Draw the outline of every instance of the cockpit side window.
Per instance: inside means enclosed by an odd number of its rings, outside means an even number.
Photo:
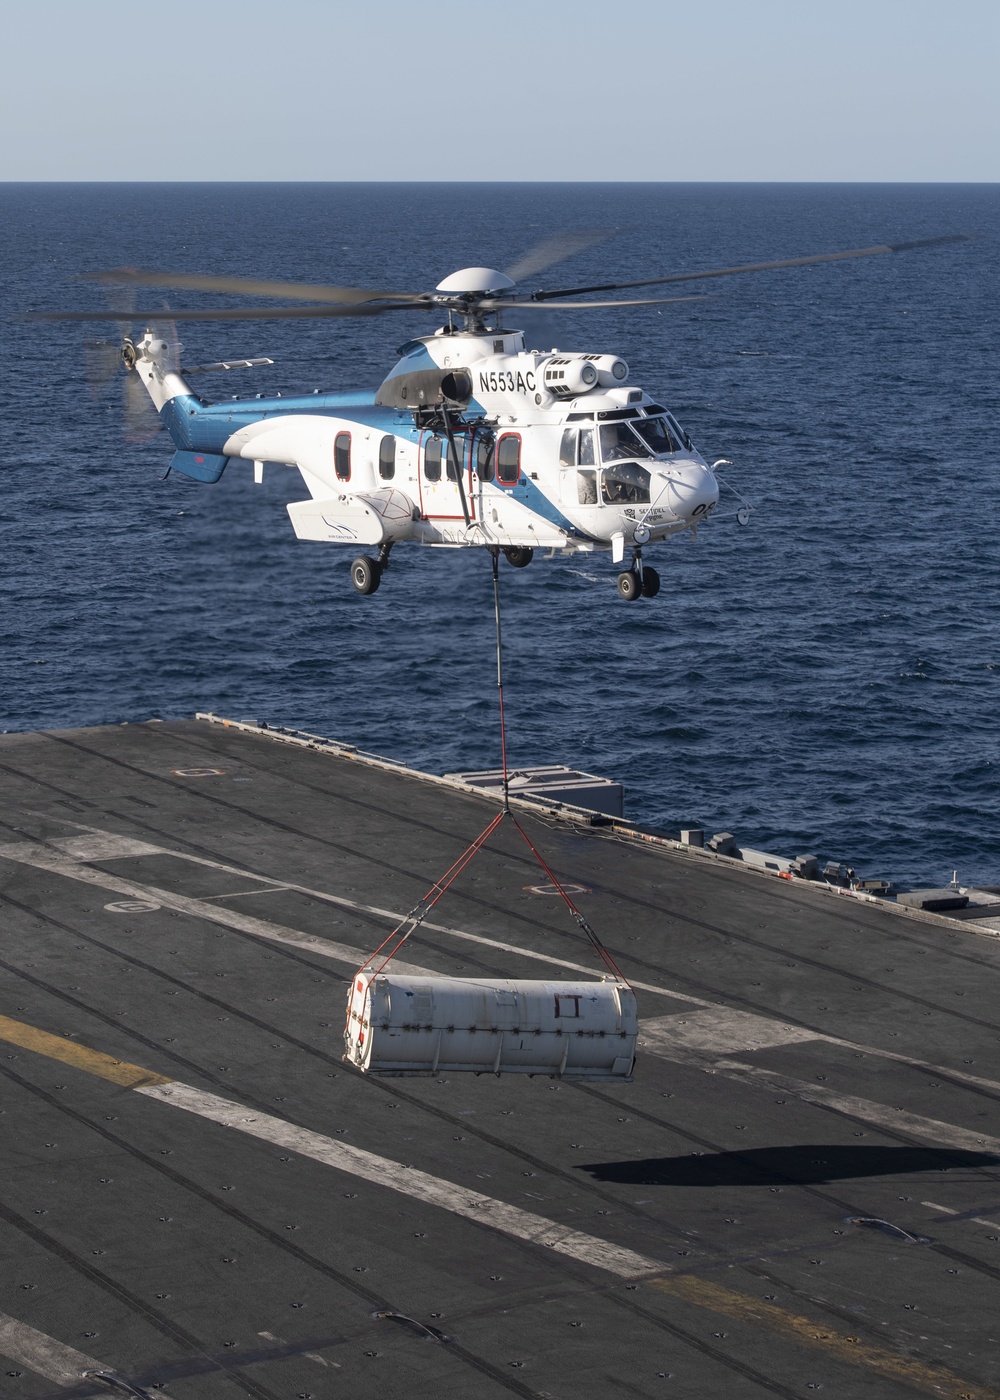
[[[594,434],[592,429],[580,430],[579,439],[579,454],[578,461],[580,466],[595,466],[594,443]]]
[[[562,435],[560,447],[560,466],[574,466],[576,462],[577,440],[577,431],[573,429],[565,429]]]
[[[442,443],[440,438],[432,437],[426,441],[424,449],[424,476],[427,481],[436,482],[441,480]]]
[[[596,505],[598,500],[597,489],[597,474],[595,470],[578,470],[577,475],[577,481],[578,503],[582,505]]]
[[[664,455],[673,453],[678,450],[679,443],[673,437],[665,419],[661,417],[652,417],[637,422],[633,425],[636,431],[656,455]]]
[[[621,462],[605,468],[602,474],[602,494],[604,502],[608,504],[641,504],[650,502],[650,471],[633,462]]]
[[[602,460],[606,463],[638,457],[648,458],[653,455],[649,448],[632,430],[628,422],[619,421],[602,424],[599,429]]]

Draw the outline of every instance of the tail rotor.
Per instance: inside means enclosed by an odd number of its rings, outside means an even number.
[[[126,442],[137,445],[151,440],[164,429],[161,421],[135,370],[135,339],[146,327],[169,346],[169,361],[174,368],[179,368],[181,345],[174,322],[169,318],[169,309],[164,306],[164,319],[142,326],[133,320],[136,296],[134,286],[106,284],[104,290],[111,311],[117,314],[114,322],[119,339],[88,339],[84,341],[84,360],[88,389],[97,404],[112,407],[117,397],[121,421],[121,431]]]

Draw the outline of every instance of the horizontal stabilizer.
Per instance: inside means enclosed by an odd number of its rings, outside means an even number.
[[[241,359],[226,361],[219,361],[184,369],[183,373],[185,377],[197,374],[238,369],[245,369],[271,365],[275,363],[273,359],[266,357],[256,357],[258,358]]]

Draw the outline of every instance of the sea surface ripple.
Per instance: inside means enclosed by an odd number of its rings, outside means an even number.
[[[24,323],[23,310],[93,306],[101,292],[76,274],[118,264],[424,290],[462,265],[505,266],[556,230],[587,227],[617,232],[539,279],[541,286],[569,286],[963,232],[980,235],[971,243],[697,285],[703,299],[664,308],[553,314],[544,330],[560,348],[622,353],[636,382],[670,405],[708,458],[731,457],[723,477],[756,507],[750,527],[739,528],[731,491],[697,542],[674,542],[656,552],[664,587],[657,600],[623,604],[607,557],[544,561],[503,573],[510,752],[515,765],[563,762],[624,781],[628,816],[666,831],[696,824],[787,855],[810,851],[907,883],[1000,882],[998,791],[1000,620],[997,325],[1000,186],[803,185],[1,185],[0,568],[0,729],[60,728],[213,712],[318,731],[433,771],[495,766],[498,744],[489,561],[482,553],[399,548],[379,594],[363,600],[349,587],[347,551],[295,541],[283,505],[307,495],[296,473],[274,467],[256,487],[248,465],[232,467],[215,488],[164,474],[172,451],[165,437],[125,442],[117,401],[91,397],[77,327]],[[394,361],[393,347],[432,327],[409,313],[367,321],[185,325],[186,361],[270,353],[274,369],[198,382],[210,397],[375,385]]]

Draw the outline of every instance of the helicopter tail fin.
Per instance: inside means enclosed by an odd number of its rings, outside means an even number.
[[[139,342],[125,341],[122,347],[122,361],[126,369],[136,375],[169,433],[176,449],[170,469],[200,482],[213,483],[219,480],[228,464],[229,458],[211,449],[218,444],[199,441],[198,420],[203,404],[191,391],[179,371],[177,346],[148,330]]]
[[[189,388],[179,373],[178,346],[147,330],[142,338],[135,342],[125,338],[121,348],[121,359],[126,370],[136,374],[158,413],[162,413],[167,404],[181,396],[193,397]]]

